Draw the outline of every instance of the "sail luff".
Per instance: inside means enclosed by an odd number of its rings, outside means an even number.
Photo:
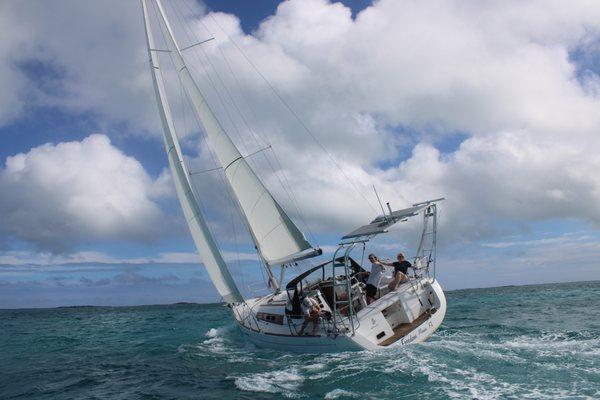
[[[284,263],[298,258],[301,253],[304,257],[320,254],[320,250],[314,249],[280,206],[249,165],[219,122],[198,87],[186,65],[169,23],[167,19],[160,0],[156,0],[160,17],[166,29],[166,38],[171,56],[183,85],[203,125],[204,129],[222,167],[235,196],[245,217],[262,258],[268,264]]]
[[[164,145],[168,155],[169,163],[178,197],[194,242],[203,260],[208,273],[213,283],[225,302],[230,303],[242,302],[243,299],[225,263],[213,237],[194,197],[188,172],[184,162],[172,117],[160,69],[158,58],[154,50],[154,39],[151,29],[146,0],[141,0],[144,17],[144,23],[152,76],[153,86],[156,96],[163,132]]]

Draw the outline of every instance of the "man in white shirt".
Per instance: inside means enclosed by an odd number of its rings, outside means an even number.
[[[312,335],[315,336],[317,335],[317,330],[319,322],[319,319],[323,312],[318,302],[315,298],[309,297],[305,297],[302,303],[302,307],[304,314],[305,319],[301,328],[298,334],[303,335],[305,330],[309,323],[309,321],[313,323]]]
[[[375,301],[379,287],[382,274],[385,270],[385,268],[374,254],[370,254],[367,259],[372,262],[370,274],[365,288],[366,292],[367,304],[369,304]]]

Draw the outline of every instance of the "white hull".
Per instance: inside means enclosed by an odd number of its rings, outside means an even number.
[[[434,333],[443,321],[446,311],[446,300],[442,289],[437,281],[423,278],[418,285],[405,283],[396,291],[387,293],[372,304],[361,309],[355,316],[355,329],[336,334],[327,331],[326,323],[321,325],[315,336],[297,335],[297,329],[304,320],[288,321],[286,316],[283,324],[262,321],[251,317],[252,313],[269,307],[274,314],[279,309],[285,313],[285,306],[272,295],[261,298],[252,299],[247,302],[248,306],[238,305],[234,307],[234,316],[244,336],[251,342],[258,347],[298,353],[316,353],[387,349],[424,341]],[[393,314],[384,315],[385,310],[399,304],[405,308]],[[423,303],[421,306],[417,298],[417,292]],[[309,324],[307,331],[313,326]]]

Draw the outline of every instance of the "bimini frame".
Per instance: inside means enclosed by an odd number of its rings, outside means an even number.
[[[423,225],[417,253],[413,258],[413,264],[416,268],[415,273],[416,285],[422,284],[422,278],[435,279],[436,275],[437,217],[437,203],[445,198],[439,198],[414,204],[409,208],[378,216],[372,222],[357,229],[344,236],[333,256],[332,265],[333,293],[332,334],[336,335],[342,332],[352,332],[353,336],[358,324],[353,305],[354,301],[352,291],[352,278],[350,272],[350,254],[356,246],[361,246],[363,255],[367,243],[376,236],[383,233],[387,233],[387,228],[399,221],[404,221],[423,212]],[[344,299],[338,299],[336,287],[344,287],[344,291],[348,296]],[[344,281],[338,283],[336,273],[339,269],[343,269]],[[348,309],[348,315],[344,316],[338,311],[342,308]],[[416,293],[414,282],[409,280],[413,289]],[[342,264],[337,262],[340,258],[344,260]]]

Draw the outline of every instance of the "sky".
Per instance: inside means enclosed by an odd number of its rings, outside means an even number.
[[[181,47],[212,39],[185,52],[187,64],[222,124],[264,182],[310,240],[330,255],[341,236],[377,216],[379,208],[373,189],[396,210],[430,198],[446,197],[440,205],[437,278],[448,289],[600,279],[600,6],[597,1],[514,1],[304,0],[218,1],[172,0],[164,3]],[[219,301],[187,231],[169,173],[149,70],[139,1],[54,0],[52,9],[43,1],[0,1],[0,138],[0,308],[146,304]],[[161,54],[167,88],[184,151],[202,207],[238,285],[246,296],[264,294],[264,278],[240,215],[234,207],[200,125],[190,108],[166,52]],[[391,258],[399,250],[414,255],[418,234],[418,221],[407,221],[366,249]],[[158,46],[163,46],[159,27],[155,24]]]

